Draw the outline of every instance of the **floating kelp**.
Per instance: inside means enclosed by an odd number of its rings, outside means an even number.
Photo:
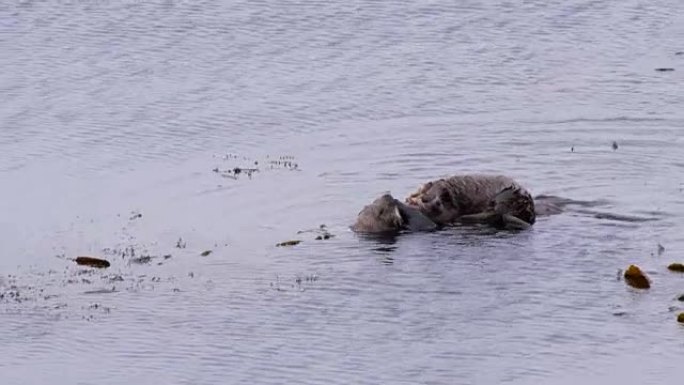
[[[87,266],[99,268],[106,268],[110,266],[110,262],[104,259],[97,258],[85,256],[80,256],[74,259],[74,260],[78,265],[82,265]]]
[[[684,325],[684,313],[680,313],[677,318],[677,320],[679,323],[683,323]]]
[[[288,240],[290,241],[286,241],[276,244],[276,247],[293,246],[297,245],[303,241],[300,240]]]
[[[684,264],[680,263],[672,263],[668,266],[668,270],[675,272],[684,272]]]
[[[242,156],[238,156],[233,154],[228,154],[221,156],[215,156],[234,164],[228,168],[215,167],[211,170],[225,178],[237,179],[244,174],[251,179],[253,174],[266,170],[277,170],[281,169],[293,171],[300,171],[298,163],[295,162],[294,156],[287,155],[274,157],[266,156],[266,159],[261,161]],[[235,162],[239,162],[238,165],[234,165]]]
[[[235,167],[232,169],[225,170],[221,170],[217,167],[212,170],[212,171],[219,174],[224,177],[235,179],[242,174],[247,175],[251,179],[253,173],[260,171],[256,168],[247,168]]]
[[[650,288],[650,281],[646,275],[642,272],[640,268],[635,265],[630,265],[624,273],[624,277],[627,284],[635,288],[642,289],[646,289]]]

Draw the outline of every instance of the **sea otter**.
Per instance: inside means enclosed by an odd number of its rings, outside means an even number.
[[[403,230],[422,231],[429,231],[434,230],[438,227],[434,222],[420,212],[417,208],[409,206],[396,199],[390,193],[385,193],[370,204],[366,206],[359,212],[356,222],[351,227],[352,230],[359,233],[374,233],[378,234],[387,233],[396,233]]]
[[[538,195],[533,199],[531,193],[511,178],[503,175],[467,174],[440,179],[423,184],[417,191],[407,197],[404,203],[386,193],[367,206],[359,213],[356,223],[351,227],[353,231],[369,233],[395,233],[404,230],[420,231],[433,230],[446,226],[468,223],[480,223],[507,229],[526,229],[533,225],[538,217],[555,215],[564,212],[569,207],[575,206],[574,212],[590,215],[596,218],[630,222],[638,222],[658,220],[658,216],[650,217],[637,217],[596,211],[590,208],[607,204],[605,200],[586,201],[576,200],[550,195]]]
[[[459,175],[426,183],[402,202],[396,199],[389,193],[384,194],[362,209],[351,229],[356,232],[369,233],[395,233],[403,230],[422,231],[429,231],[445,226],[461,223],[484,223],[500,228],[525,229],[534,224],[536,217],[534,200],[528,191],[511,178],[499,175],[470,174],[472,175]]]
[[[536,219],[535,203],[531,194],[512,178],[502,175],[468,174],[466,175],[457,175],[432,181],[423,185],[406,199],[406,204],[410,207],[414,207],[437,224],[441,226],[459,223],[487,223],[497,227],[514,228],[526,228],[534,224]]]

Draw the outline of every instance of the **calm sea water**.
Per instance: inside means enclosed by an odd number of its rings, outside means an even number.
[[[681,1],[300,1],[191,1],[24,0],[3,2],[0,7],[0,368],[1,384],[469,384],[680,383],[683,374],[684,330],[675,317],[683,309],[684,277],[667,271],[669,262],[684,261],[681,218],[684,213],[684,16]],[[402,198],[429,179],[465,172],[495,172],[513,176],[534,192],[605,202],[602,211],[654,220],[641,222],[617,221],[575,211],[539,220],[532,230],[515,234],[457,228],[432,234],[409,234],[383,242],[360,238],[347,229],[361,208],[386,190]],[[654,287],[642,293],[627,287],[617,275],[632,262],[650,274]],[[104,271],[80,268],[68,259],[80,255],[107,257],[113,265]],[[335,237],[317,242],[313,230],[323,223]],[[234,168],[260,168],[250,177],[225,172]],[[304,240],[295,247],[275,247],[276,243],[293,239]]]

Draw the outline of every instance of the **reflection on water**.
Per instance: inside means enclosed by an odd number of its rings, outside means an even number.
[[[681,278],[665,268],[683,247],[678,219],[683,213],[681,63],[681,2],[585,1],[508,3],[444,2],[260,2],[210,1],[56,2],[22,1],[0,5],[0,186],[0,309],[0,383],[374,383],[672,383],[681,373],[682,329],[674,320],[683,308]],[[475,227],[371,240],[348,230],[359,210],[386,190],[401,198],[427,180],[465,172],[506,173],[538,195],[552,195],[582,202],[539,220],[529,232],[505,232]],[[627,288],[615,273],[632,263],[638,263],[654,282],[647,293]],[[104,256],[113,264],[107,269],[84,269],[68,259],[81,255]],[[333,237],[317,240],[314,230],[324,223]],[[286,239],[303,241],[292,247],[275,247]],[[261,169],[249,176],[234,170]],[[296,161],[295,167],[269,162]]]

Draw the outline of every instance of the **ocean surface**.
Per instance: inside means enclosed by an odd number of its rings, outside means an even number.
[[[684,307],[684,275],[667,271],[669,262],[684,262],[684,3],[678,0],[430,1],[7,0],[0,3],[0,384],[679,384],[684,375],[684,327],[675,320]],[[378,240],[361,237],[348,230],[361,208],[387,190],[401,199],[431,179],[471,172],[507,174],[534,193],[602,203],[588,210],[574,208],[540,220],[527,232],[503,232],[471,227]],[[634,262],[653,280],[649,291],[628,288],[619,273]],[[100,270],[75,264],[75,256],[105,257],[112,266]],[[275,246],[290,239],[303,241],[295,246]]]

